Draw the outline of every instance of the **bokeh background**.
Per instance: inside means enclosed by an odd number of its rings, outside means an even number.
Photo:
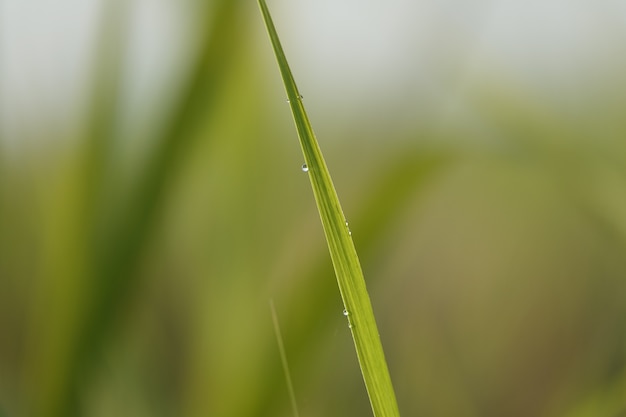
[[[292,416],[268,302],[275,301],[301,416],[371,416],[320,225],[277,68],[255,0],[1,0],[0,5],[0,416],[47,416]],[[344,206],[368,282],[402,415],[426,417],[617,417],[626,415],[626,5],[620,0],[387,0],[272,0],[269,5]]]

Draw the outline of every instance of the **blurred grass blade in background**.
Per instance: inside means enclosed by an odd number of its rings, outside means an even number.
[[[290,372],[285,348],[276,311],[273,300],[270,300],[270,306],[273,324],[283,368],[291,402],[294,417],[299,417],[299,414],[294,390]]]
[[[220,83],[226,75],[238,48],[240,38],[232,35],[237,29],[238,1],[220,0],[214,4],[210,14],[205,19],[206,29],[197,52],[196,61],[183,85],[179,100],[171,110],[164,128],[158,131],[153,139],[154,144],[145,166],[138,175],[131,193],[123,199],[115,213],[96,218],[95,212],[87,217],[85,230],[92,235],[80,238],[90,244],[85,255],[87,261],[83,275],[89,277],[89,286],[83,295],[86,300],[74,340],[64,356],[67,362],[64,381],[52,381],[43,387],[45,400],[41,402],[41,414],[54,417],[80,415],[80,399],[92,382],[102,349],[132,300],[133,293],[139,286],[140,275],[137,271],[145,246],[157,227],[169,186],[178,173],[194,137],[193,133],[199,121],[211,114],[217,100]],[[88,183],[93,189],[100,190],[108,169],[106,158],[112,137],[115,106],[120,91],[118,73],[121,62],[121,47],[114,43],[123,41],[118,37],[111,37],[105,20],[103,36],[113,50],[96,63],[93,83],[105,82],[106,87],[95,87],[90,124],[84,139],[86,143],[84,167]],[[123,17],[129,10],[113,7],[113,17]],[[81,197],[89,200],[98,198],[96,191],[80,193]],[[102,202],[91,202],[96,207]]]
[[[310,178],[345,309],[344,314],[348,320],[354,341],[359,362],[374,414],[378,417],[399,415],[396,400],[368,292],[348,225],[340,205],[337,194],[303,105],[302,97],[297,88],[289,67],[265,1],[259,0],[259,4],[280,69],[305,160],[302,170],[308,173]]]

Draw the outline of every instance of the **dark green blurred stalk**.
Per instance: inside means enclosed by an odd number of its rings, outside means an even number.
[[[209,7],[210,17],[203,26],[207,28],[195,64],[186,83],[179,102],[174,108],[165,127],[154,140],[155,146],[128,199],[122,203],[120,211],[109,219],[98,208],[107,206],[100,193],[107,187],[107,176],[115,163],[109,156],[119,90],[119,74],[121,63],[120,45],[124,36],[111,34],[109,23],[105,18],[103,37],[113,53],[102,56],[104,62],[98,62],[95,80],[96,85],[91,114],[91,121],[86,133],[87,145],[83,156],[85,181],[84,206],[85,241],[88,245],[86,269],[83,279],[87,280],[83,316],[79,323],[75,343],[68,354],[71,359],[66,380],[68,385],[60,391],[61,398],[42,405],[41,415],[64,417],[80,415],[79,398],[92,379],[95,365],[99,359],[102,346],[125,310],[127,303],[138,285],[136,269],[146,242],[154,230],[168,185],[176,175],[191,144],[192,134],[200,119],[209,117],[218,97],[219,88],[238,49],[239,1],[219,0]],[[127,10],[114,8],[121,4],[115,4],[111,16],[124,21]],[[56,407],[47,407],[56,402]]]

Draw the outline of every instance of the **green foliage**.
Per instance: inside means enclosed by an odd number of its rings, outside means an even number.
[[[266,4],[263,0],[258,0],[277,59],[282,76],[306,163],[302,170],[308,172],[324,229],[338,284],[345,308],[344,314],[348,319],[361,369],[372,407],[375,416],[399,416],[395,396],[369,296],[358,257],[352,240],[348,222],[345,217],[325,162],[304,108],[302,97],[297,88]]]
[[[53,112],[70,102],[70,91],[51,98],[37,88],[48,79],[31,79],[37,68],[20,68],[32,94],[26,101],[53,104],[32,112],[0,114],[0,404],[5,417],[40,416],[289,416],[293,413],[267,304],[273,298],[301,416],[361,416],[371,414],[324,238],[307,180],[324,185],[316,148],[306,147],[309,174],[300,172],[300,150],[291,134],[279,81],[255,1],[143,2],[190,9],[180,67],[163,79],[163,89],[138,101],[146,112],[128,111],[129,45],[133,45],[135,2],[105,1],[97,42],[89,45],[89,79],[79,77],[81,105],[69,122]],[[624,394],[626,383],[626,193],[625,67],[618,53],[613,64],[589,59],[603,76],[579,73],[555,54],[549,65],[562,64],[569,87],[540,88],[520,78],[516,62],[500,65],[476,56],[469,72],[462,64],[477,49],[449,50],[425,27],[428,34],[419,41],[446,62],[437,66],[415,54],[432,82],[414,92],[411,71],[399,71],[409,88],[390,98],[375,85],[362,91],[377,114],[361,113],[355,123],[343,125],[344,105],[320,92],[335,79],[307,85],[307,111],[316,117],[316,126],[353,232],[350,237],[337,207],[326,205],[337,247],[354,240],[367,281],[402,416],[496,417],[516,415],[550,417],[617,416],[626,409]],[[7,96],[6,69],[14,7],[5,7],[0,52],[0,99],[12,109],[23,97]],[[52,65],[65,51],[44,50]],[[297,91],[292,90],[290,104],[302,111]],[[350,306],[355,332],[364,326]],[[298,38],[290,34],[282,40],[300,49]],[[301,87],[310,68],[300,66]],[[361,103],[349,102],[348,112],[361,109]],[[609,59],[610,44],[597,49]],[[163,44],[163,65],[172,56]],[[307,133],[306,119],[299,118],[299,129]],[[293,67],[303,63],[290,53]],[[446,41],[459,35],[445,30]]]

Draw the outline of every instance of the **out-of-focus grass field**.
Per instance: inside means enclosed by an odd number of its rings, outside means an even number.
[[[85,70],[71,90],[38,96],[44,70],[18,67],[25,97],[15,93],[14,44],[46,49],[45,38],[23,43],[11,30],[15,0],[0,4],[0,360],[0,416],[220,416],[290,416],[291,410],[268,303],[275,300],[301,416],[363,416],[371,414],[307,177],[300,170],[302,159],[275,63],[255,1],[159,2],[172,12],[159,19],[183,32],[177,44],[156,45],[148,73],[133,71],[142,59],[132,34],[151,2],[103,1],[81,59]],[[415,29],[415,60],[410,48],[399,53],[420,63],[421,73],[397,67],[352,97],[345,92],[359,83],[331,59],[314,65],[305,57],[328,49],[341,58],[334,40],[324,34],[326,21],[358,19],[361,9],[384,7],[370,2],[337,4],[306,20],[288,15],[295,6],[275,0],[276,21],[339,192],[365,272],[402,415],[428,417],[616,417],[626,415],[626,12],[615,2],[578,3],[580,15],[535,3],[521,38],[531,37],[546,18],[557,26],[537,41],[539,74],[526,77],[519,68],[528,63],[481,53],[480,36],[464,39],[458,27]],[[319,32],[317,50],[308,51],[296,36],[294,19]],[[466,3],[459,17],[478,9],[486,17],[505,2]],[[599,35],[578,46],[560,25]],[[60,49],[45,51],[51,63],[66,58]],[[349,48],[368,49],[355,35]],[[64,14],[49,16],[62,29]],[[48,21],[32,8],[34,22]],[[145,81],[156,72],[159,83]]]

